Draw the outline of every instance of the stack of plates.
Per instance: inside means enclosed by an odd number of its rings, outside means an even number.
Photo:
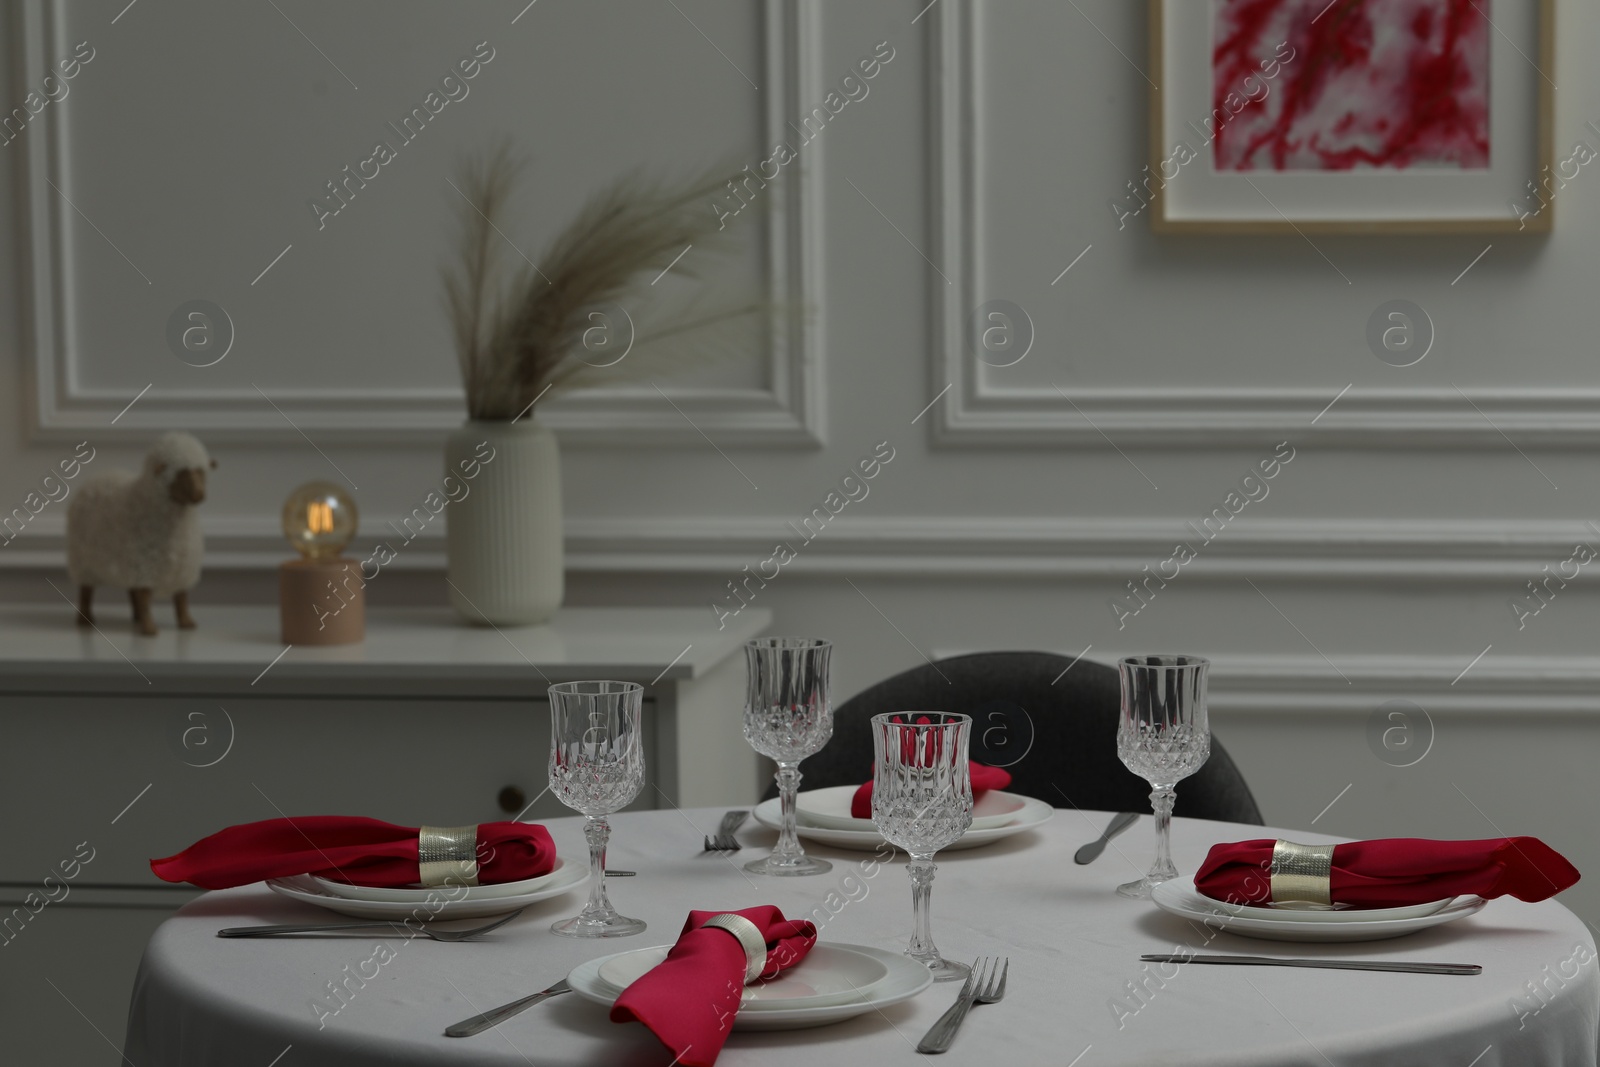
[[[864,946],[828,943],[816,945],[803,961],[772,979],[745,987],[739,1012],[732,1025],[735,1030],[795,1029],[825,1025],[851,1018],[913,997],[931,985],[934,977],[923,965],[901,954]],[[609,1007],[631,983],[665,960],[671,946],[664,945],[621,953],[582,963],[568,975],[568,984],[581,996]]]
[[[1162,910],[1233,933],[1267,940],[1317,942],[1369,941],[1398,937],[1474,914],[1485,906],[1486,901],[1476,896],[1461,896],[1408,907],[1377,909],[1348,908],[1319,910],[1225,903],[1205,896],[1196,889],[1192,878],[1184,877],[1156,886],[1151,899]]]
[[[853,818],[849,813],[856,786],[839,786],[798,793],[797,799],[797,832],[802,839],[846,849],[876,850],[885,843],[871,820]],[[941,851],[979,847],[1037,827],[1053,815],[1053,807],[1042,801],[998,790],[989,790],[974,803],[974,823],[961,838]],[[754,813],[757,822],[776,830],[781,824],[780,802],[775,798],[759,804]]]
[[[378,919],[463,919],[502,914],[569,891],[582,885],[589,875],[585,865],[570,864],[558,857],[552,872],[539,877],[496,885],[398,888],[356,886],[307,875],[267,881],[268,887],[282,895],[350,916]]]

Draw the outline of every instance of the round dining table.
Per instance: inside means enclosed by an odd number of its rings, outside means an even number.
[[[1105,827],[1109,813],[1062,810],[1038,827],[980,848],[940,854],[932,896],[932,930],[943,955],[970,963],[978,956],[1010,959],[1004,1000],[974,1008],[944,1059],[948,1064],[1069,1067],[1216,1065],[1220,1067],[1595,1067],[1600,1010],[1600,966],[1586,925],[1558,901],[1492,900],[1476,914],[1392,940],[1327,945],[1261,941],[1221,932],[1114,893],[1116,885],[1143,872],[1154,851],[1151,820],[1144,817],[1090,865],[1074,864],[1074,850]],[[549,925],[581,908],[585,887],[539,903],[481,940],[451,943],[394,936],[219,939],[218,929],[257,923],[340,921],[340,916],[278,895],[262,884],[206,893],[159,927],[145,951],[130,1008],[124,1056],[137,1067],[305,1067],[669,1065],[673,1056],[639,1023],[612,1023],[604,1006],[569,994],[552,998],[475,1037],[446,1038],[445,1026],[556,983],[578,964],[626,949],[673,943],[691,909],[728,910],[769,903],[819,924],[819,940],[902,951],[912,928],[905,855],[806,845],[834,865],[825,875],[784,878],[747,875],[741,865],[773,844],[775,832],[747,823],[740,852],[703,852],[703,836],[715,832],[722,809],[668,810],[615,815],[607,865],[638,872],[607,884],[618,910],[648,921],[648,931],[628,939],[582,940],[555,935]],[[718,1062],[727,1067],[912,1063],[917,1041],[958,996],[960,983],[937,983],[910,1000],[814,1030],[732,1032]],[[1140,954],[1188,952],[1481,964],[1476,976],[1140,962]],[[1323,845],[1341,840],[1321,834],[1175,818],[1172,849],[1179,869],[1190,876],[1215,842],[1270,836]],[[563,856],[584,855],[580,818],[546,822]],[[335,1000],[329,982],[349,991]]]

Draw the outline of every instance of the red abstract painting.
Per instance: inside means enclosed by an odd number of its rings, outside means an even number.
[[[1481,169],[1489,166],[1489,0],[1214,0],[1211,113],[1206,122],[1216,170],[1336,171],[1369,168]]]

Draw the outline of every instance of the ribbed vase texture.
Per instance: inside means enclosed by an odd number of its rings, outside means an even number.
[[[445,449],[445,471],[471,490],[447,507],[447,551],[451,601],[467,621],[500,625],[527,625],[547,622],[561,605],[564,594],[562,500],[559,450],[554,434],[529,418],[516,423],[470,421],[449,436]],[[476,463],[477,477],[464,477]]]

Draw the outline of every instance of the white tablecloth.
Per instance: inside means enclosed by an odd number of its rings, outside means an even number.
[[[1600,967],[1585,925],[1559,903],[1497,900],[1473,917],[1397,940],[1326,946],[1265,942],[1209,932],[1112,891],[1149,862],[1151,821],[1143,819],[1090,867],[1073,865],[1072,850],[1104,826],[1105,814],[1061,810],[1042,828],[986,848],[941,856],[932,900],[935,940],[949,958],[1009,955],[1011,968],[1006,1001],[973,1011],[945,1064],[1121,1066],[1126,1065],[1500,1067],[1594,1067],[1600,1014]],[[481,943],[446,944],[393,938],[322,940],[223,940],[213,935],[221,926],[335,919],[331,913],[283,899],[259,885],[204,895],[161,926],[147,947],[130,1010],[125,1054],[134,1067],[361,1067],[389,1065],[667,1064],[671,1058],[641,1025],[609,1023],[604,1008],[569,994],[544,1003],[493,1030],[467,1040],[442,1037],[446,1024],[544,987],[587,958],[674,940],[689,908],[726,909],[773,902],[792,916],[822,916],[821,938],[903,950],[911,922],[903,855],[872,870],[872,854],[815,848],[836,864],[827,875],[797,879],[754,878],[738,869],[776,836],[751,824],[741,835],[748,847],[732,857],[698,851],[721,810],[632,812],[616,818],[609,863],[640,875],[609,883],[614,904],[651,925],[640,937],[592,943],[552,935],[548,925],[582,906],[579,893],[540,903]],[[954,998],[957,986],[938,983],[916,999],[830,1027],[782,1033],[734,1033],[719,1062],[726,1067],[914,1063],[914,1043]],[[1482,976],[1464,977],[1273,968],[1147,967],[1137,957],[1186,946],[1214,952],[1427,960],[1483,964]],[[1194,820],[1174,820],[1174,858],[1190,874],[1215,841],[1268,836],[1325,844],[1338,838]],[[548,823],[563,855],[582,856],[580,822],[574,818]],[[332,1016],[327,982],[378,969]]]

